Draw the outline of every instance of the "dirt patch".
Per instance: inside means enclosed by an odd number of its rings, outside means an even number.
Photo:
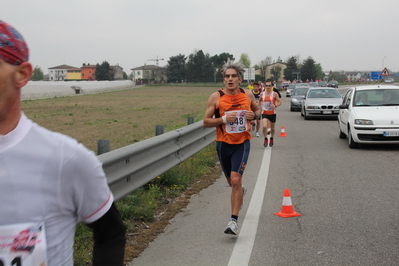
[[[125,254],[125,265],[129,265],[134,258],[138,257],[159,234],[164,232],[165,228],[169,225],[171,219],[189,204],[191,196],[198,193],[203,189],[213,184],[222,174],[222,169],[218,163],[211,172],[211,173],[198,180],[187,189],[179,196],[173,199],[170,199],[161,206],[157,212],[155,222],[142,222],[138,221],[130,223],[130,229],[127,233],[127,238]]]

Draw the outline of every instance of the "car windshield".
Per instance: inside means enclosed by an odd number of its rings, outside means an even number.
[[[373,90],[360,90],[356,91],[353,104],[355,106],[384,106],[399,105],[399,89],[377,89]]]
[[[296,88],[294,92],[294,95],[306,95],[306,94],[309,89],[310,88]]]
[[[313,89],[315,90],[311,90],[308,95],[308,98],[341,98],[341,96],[337,90],[333,89]]]

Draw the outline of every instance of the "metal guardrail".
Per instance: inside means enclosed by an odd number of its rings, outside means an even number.
[[[197,153],[215,140],[215,128],[203,128],[203,120],[176,130],[115,150],[97,156],[103,164],[103,168],[106,174],[109,185],[114,195],[115,200],[119,200],[149,182],[153,179]]]

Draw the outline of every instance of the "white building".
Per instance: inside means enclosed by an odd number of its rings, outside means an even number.
[[[132,79],[138,84],[144,80],[157,83],[166,82],[167,80],[166,74],[166,70],[164,67],[160,67],[155,65],[145,65],[131,69],[132,71]]]
[[[62,81],[66,79],[67,79],[67,70],[72,69],[70,68],[75,68],[77,67],[69,66],[64,64],[59,66],[48,68],[49,73],[48,77],[50,82],[51,81]]]

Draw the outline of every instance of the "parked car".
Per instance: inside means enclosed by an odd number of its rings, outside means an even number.
[[[292,91],[294,90],[296,84],[289,84],[286,90],[286,97],[290,97],[292,95]]]
[[[319,87],[327,87],[327,82],[323,81],[319,81],[318,84]]]
[[[306,121],[311,117],[337,117],[339,112],[339,106],[342,102],[342,98],[340,94],[337,89],[333,88],[314,87],[310,87],[305,97],[305,99],[302,103],[301,110],[301,117],[302,115]]]
[[[298,85],[300,86],[296,86],[292,94],[291,99],[290,111],[301,110],[302,103],[309,88],[308,86],[302,86]]]
[[[292,93],[296,86],[304,86],[309,87],[308,83],[291,83],[287,88],[286,93],[286,97],[291,97]]]
[[[337,81],[333,80],[330,80],[327,84],[328,87],[331,87],[338,88],[339,85]]]
[[[387,84],[394,84],[394,82],[395,82],[393,78],[388,78],[384,80],[384,83]]]
[[[369,85],[367,86],[353,87],[348,90],[344,96],[342,104],[339,106],[340,110],[338,117],[339,136],[342,139],[348,138],[348,144],[350,148],[356,148],[360,144],[399,144],[399,86],[391,85],[382,86],[376,85]]]

